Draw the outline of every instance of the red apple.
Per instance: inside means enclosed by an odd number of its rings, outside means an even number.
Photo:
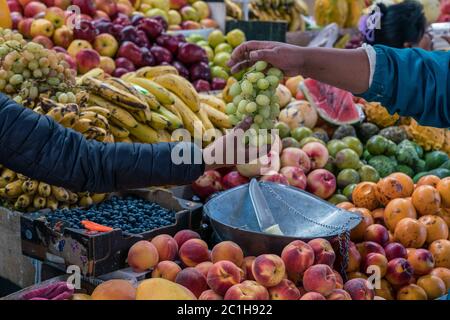
[[[237,171],[231,171],[223,177],[222,182],[222,184],[225,190],[229,189],[245,184],[249,182],[248,178],[243,176]]]
[[[9,0],[7,1],[8,7],[11,13],[16,12],[20,13],[22,14],[23,12],[22,7],[18,1],[16,0]]]
[[[118,49],[118,45],[117,41],[112,35],[105,33],[98,35],[95,39],[93,47],[100,55],[110,57],[114,57]]]
[[[92,22],[82,19],[80,22],[79,26],[74,28],[73,32],[74,36],[74,39],[78,39],[85,40],[89,42],[93,42],[97,36],[97,32]]]
[[[97,10],[98,10],[105,12],[109,17],[114,17],[117,15],[118,11],[117,5],[117,1],[111,0],[95,0]]]
[[[82,49],[84,50],[80,50],[76,55],[76,58],[78,70],[79,73],[83,74],[87,72],[92,69],[99,67],[100,63],[100,57],[98,53],[94,50],[92,49]]]
[[[54,0],[54,6],[58,7],[64,10],[66,10],[71,4],[71,0]]]
[[[187,5],[188,4],[188,0],[170,0],[170,9],[173,9],[178,10]]]
[[[281,168],[280,173],[287,178],[289,185],[296,187],[303,190],[306,188],[307,184],[307,179],[305,174],[303,170],[300,168],[292,166],[289,166]]]
[[[42,35],[38,35],[32,39],[32,41],[41,44],[44,48],[51,49],[52,49],[53,45],[53,43],[51,39],[47,37]]]
[[[19,31],[24,37],[29,38],[31,37],[31,26],[34,20],[31,18],[26,18],[18,22],[18,29]]]
[[[96,12],[96,6],[94,1],[90,0],[72,0],[72,5],[78,6],[79,7],[82,14],[85,14],[90,16],[94,16]]]
[[[124,41],[121,45],[118,51],[117,56],[118,57],[125,57],[131,61],[135,66],[139,67],[143,66],[143,55],[141,50],[137,45],[132,42],[128,41]]]
[[[65,16],[64,12],[61,8],[55,7],[51,7],[46,9],[44,18],[52,22],[55,28],[58,28],[64,25],[65,20]]]
[[[56,45],[67,49],[73,40],[73,32],[67,26],[63,26],[57,29],[56,29],[53,35],[53,41]]]
[[[10,17],[11,15],[12,24],[12,28],[15,30],[19,29],[18,28],[19,22],[23,20],[23,17],[21,13],[19,12],[11,12]]]
[[[219,191],[224,190],[221,181],[221,176],[218,172],[213,170],[207,171],[192,184],[192,189],[199,197],[203,198],[207,198],[212,194]]]
[[[34,17],[38,14],[42,12],[45,12],[47,8],[44,4],[37,1],[33,1],[31,2],[25,6],[24,11],[24,16],[30,18]]]
[[[65,54],[64,56],[71,69],[77,70],[77,64],[74,58],[69,55],[70,54]]]

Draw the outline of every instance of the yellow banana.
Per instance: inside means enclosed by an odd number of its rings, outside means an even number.
[[[79,118],[79,116],[77,112],[70,112],[63,116],[63,117],[59,122],[61,125],[67,128],[71,128],[76,122]]]
[[[107,195],[108,194],[103,193],[101,194],[91,194],[90,196],[94,204],[97,204],[102,202],[106,199]]]
[[[127,138],[129,135],[129,131],[126,129],[122,127],[118,127],[114,125],[111,125],[110,127],[111,133],[112,133],[114,137],[119,138]]]
[[[171,130],[175,130],[182,127],[183,125],[183,123],[180,115],[175,114],[167,108],[166,107],[162,107],[156,112],[164,116],[169,122],[169,129]],[[172,104],[171,106],[168,107],[172,107]],[[177,111],[176,108],[175,111]]]
[[[63,107],[64,105],[58,103],[53,100],[46,98],[42,97],[44,98],[40,98],[40,105],[43,110],[47,113],[51,110],[58,107]]]
[[[82,111],[85,111],[94,112],[103,116],[106,118],[110,118],[111,116],[111,111],[105,108],[97,106],[93,106],[86,108]]]
[[[107,133],[105,129],[97,127],[90,127],[87,131],[83,133],[86,139],[91,140],[103,141],[104,139],[107,135]]]
[[[172,138],[171,139],[171,134],[166,130],[157,130],[158,140],[160,142],[171,142]]]
[[[208,117],[215,126],[220,128],[224,128],[229,129],[227,128],[232,128],[232,125],[229,119],[228,115],[215,109],[207,104],[202,104],[203,109],[205,110],[208,116]]]
[[[111,111],[111,120],[117,120],[121,123],[125,125],[127,127],[135,127],[137,126],[137,122],[134,118],[130,113],[119,106],[107,101],[104,99],[98,96],[90,94],[89,101],[96,105],[106,108]]]
[[[135,118],[138,121],[143,123],[147,123],[147,121],[151,121],[151,110],[149,114],[143,111],[145,110],[139,110],[141,111],[133,112],[132,113],[132,114]]]
[[[96,126],[102,128],[106,130],[109,130],[109,124],[108,119],[103,116],[103,115],[96,113],[92,111],[85,111],[80,113],[80,118],[83,119],[91,119],[95,127]]]
[[[17,199],[14,205],[14,206],[17,210],[24,209],[30,206],[31,204],[32,198],[31,196],[26,194],[21,194]]]
[[[181,122],[182,124],[182,119],[181,115],[178,110],[178,109],[173,106],[175,105],[171,105],[163,107],[165,108],[170,112],[176,116]],[[163,108],[163,113],[161,114],[164,114],[164,110]]]
[[[46,116],[48,116],[53,119],[57,122],[59,122],[63,119],[65,110],[64,106],[59,106],[57,107],[52,109],[48,112],[47,112]]]
[[[133,76],[137,77],[141,77],[149,79],[152,79],[158,76],[164,75],[167,74],[172,74],[177,75],[179,74],[176,68],[172,66],[156,66],[154,67],[144,67],[136,71],[135,75]]]
[[[115,143],[115,139],[113,135],[109,133],[110,134],[108,134],[104,137],[102,142],[107,143]]]
[[[23,194],[22,185],[23,182],[21,180],[17,180],[10,183],[5,186],[5,195],[9,198],[16,198]]]
[[[152,80],[157,83],[178,96],[193,112],[198,112],[199,108],[200,100],[198,94],[193,86],[189,81],[182,77],[178,75],[170,74],[166,74],[157,77]]]
[[[6,185],[10,183],[16,179],[17,175],[15,172],[6,168],[5,168],[1,174],[0,177],[0,188],[2,188],[6,187]]]
[[[92,120],[88,119],[80,119],[71,127],[76,131],[82,133],[86,132],[90,127],[94,126],[94,122]]]
[[[38,194],[42,197],[47,197],[51,195],[52,191],[52,189],[50,185],[43,182],[40,182],[38,186]]]
[[[104,79],[105,77],[105,72],[103,69],[99,68],[94,68],[76,79],[77,85],[82,85],[84,80],[88,77],[91,77],[97,79]]]
[[[39,196],[35,196],[33,200],[33,207],[38,210],[41,210],[45,208],[46,206],[46,198]]]
[[[91,91],[110,101],[111,101],[125,108],[133,110],[145,109],[148,107],[146,102],[140,100],[140,99],[125,91],[118,89],[115,87],[96,79],[88,77],[83,80],[83,84]]]
[[[152,112],[152,117],[150,123],[149,121],[149,125],[154,129],[157,130],[168,129],[170,124],[169,120],[162,115],[158,113],[154,112]]]
[[[205,103],[218,110],[224,113],[225,113],[225,110],[226,106],[224,101],[212,95],[200,94],[199,97],[200,97],[200,101],[201,103]]]
[[[169,105],[173,104],[173,100],[168,91],[168,90],[163,87],[155,82],[149,79],[145,78],[140,78],[136,77],[138,78],[130,78],[128,81],[145,89],[149,92],[163,105]]]
[[[35,180],[30,180],[32,179],[28,180],[27,180],[22,183],[22,190],[25,194],[30,195],[34,195],[38,190],[39,182]]]
[[[179,97],[174,94],[171,94],[175,101],[173,106],[177,109],[181,116],[183,121],[184,128],[186,128],[190,133],[192,135],[196,138],[201,138],[203,134],[204,130],[203,125],[201,121],[192,110],[188,107],[186,105]]]
[[[78,203],[80,207],[86,208],[91,207],[89,206],[93,205],[93,201],[91,197],[88,195],[81,197]]]
[[[78,202],[79,198],[79,196],[75,193],[68,190],[67,191],[69,195],[69,198],[67,202],[70,204],[76,204]]]
[[[17,178],[20,180],[24,181],[29,180],[29,178],[21,174],[17,174]]]
[[[50,210],[54,211],[58,209],[59,204],[55,197],[53,196],[49,196],[51,197],[46,198],[46,208],[50,209]]]
[[[158,142],[158,137],[156,131],[150,127],[144,124],[138,123],[138,126],[134,128],[126,128],[129,130],[130,134],[137,138],[139,142],[146,143],[154,143]]]
[[[203,102],[200,107],[200,110],[196,113],[198,117],[202,122],[204,127],[205,127],[205,130],[214,129],[214,126],[211,121],[208,117],[208,115],[204,107]]]
[[[51,186],[52,195],[56,198],[56,200],[63,202],[67,202],[69,199],[69,194],[67,190],[63,188],[54,186]]]

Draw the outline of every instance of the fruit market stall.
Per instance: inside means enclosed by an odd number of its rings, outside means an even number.
[[[281,71],[261,61],[239,74],[232,74],[227,65],[234,48],[253,36],[238,28],[218,29],[214,6],[202,1],[166,0],[54,0],[41,1],[7,0],[12,20],[9,28],[0,29],[0,91],[22,105],[90,139],[105,143],[160,143],[177,141],[173,135],[181,128],[202,138],[202,147],[210,144],[251,115],[253,134],[246,137],[246,144],[257,146],[272,142],[272,137],[258,134],[276,128],[281,147],[252,162],[225,169],[209,170],[189,186],[171,186],[106,194],[73,191],[29,178],[0,165],[0,228],[2,236],[0,274],[26,289],[4,299],[41,300],[165,299],[236,300],[429,300],[445,296],[450,289],[450,130],[421,126],[413,119],[390,114],[380,103],[363,101],[350,93],[301,76],[285,77]],[[339,34],[332,46],[352,48],[361,44],[361,38],[342,34],[342,28],[354,28],[365,6],[361,1],[250,1],[248,24],[282,22],[289,31],[302,31],[335,23]],[[288,224],[278,213],[273,215],[284,236],[262,233],[249,185],[256,179],[273,212],[290,211]],[[53,270],[59,277],[27,289],[39,276],[27,256]],[[78,266],[83,280],[82,291],[75,291],[66,285],[66,266]],[[226,0],[227,15],[234,19],[242,19],[242,6]],[[81,19],[65,9],[74,4],[81,10]],[[379,273],[378,286],[372,286],[374,268]],[[229,21],[227,26],[237,25],[242,21]]]

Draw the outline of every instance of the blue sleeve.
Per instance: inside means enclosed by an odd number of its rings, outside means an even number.
[[[110,144],[87,140],[79,133],[71,129],[66,129],[48,117],[40,115],[15,103],[0,93],[0,164],[10,169],[34,179],[76,191],[107,192],[146,187],[153,185],[187,184],[193,181],[203,173],[204,167],[200,149],[189,143],[178,145],[177,150],[182,146],[181,157],[186,150],[185,159],[191,154],[191,160],[196,156],[197,164],[186,163],[174,164],[171,157],[172,150],[178,143],[140,144],[133,144],[121,143]]]
[[[449,79],[450,53],[442,52],[430,52],[420,49],[397,49],[378,45],[374,47],[376,54],[376,65],[372,84],[368,91],[360,96],[367,100],[380,102],[391,114],[397,113],[403,116],[410,116],[415,118],[421,125],[439,127],[450,127],[450,84]]]

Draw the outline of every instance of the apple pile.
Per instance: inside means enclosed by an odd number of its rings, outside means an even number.
[[[341,275],[332,267],[337,257],[331,245],[326,239],[315,239],[307,243],[297,240],[287,245],[279,256],[274,254],[263,254],[259,256],[246,256],[238,244],[231,241],[217,243],[210,251],[206,242],[193,230],[181,230],[173,237],[167,234],[159,235],[149,241],[140,241],[131,247],[128,254],[128,263],[135,272],[151,271],[152,278],[162,278],[168,282],[159,282],[158,285],[173,287],[169,282],[176,283],[176,290],[182,293],[178,296],[172,296],[172,299],[186,299],[192,297],[201,300],[356,300],[372,300],[375,294],[364,279],[353,279],[344,284]],[[158,292],[154,291],[147,299],[163,298],[158,296]],[[159,292],[167,292],[163,287]],[[179,290],[181,285],[185,290]],[[187,295],[185,289],[191,293]],[[141,290],[138,286],[138,295]]]
[[[168,24],[168,29],[173,31],[178,30],[188,30],[206,28],[218,28],[217,22],[210,18],[210,10],[208,5],[205,1],[191,0],[142,0],[138,8],[138,11],[144,13],[146,17],[162,16]]]

